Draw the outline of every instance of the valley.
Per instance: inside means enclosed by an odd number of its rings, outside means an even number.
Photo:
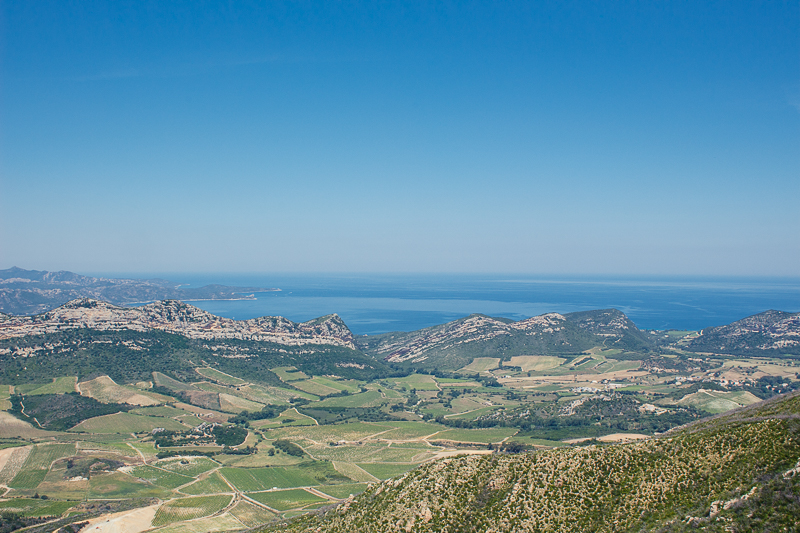
[[[609,310],[558,315],[554,313],[518,322],[476,315],[423,331],[356,337],[334,315],[298,325],[275,316],[246,321],[224,320],[177,301],[164,301],[131,310],[92,300],[77,300],[44,314],[31,317],[3,316],[0,331],[0,510],[33,532],[90,524],[93,531],[205,532],[242,530],[262,525],[283,528],[296,516],[358,506],[358,493],[374,494],[442,468],[483,468],[490,463],[511,480],[514,461],[558,460],[586,462],[590,450],[652,450],[674,427],[701,423],[709,416],[752,405],[798,388],[800,367],[792,346],[797,330],[791,316],[773,315],[745,355],[692,351],[708,335],[722,336],[728,329],[707,332],[641,331],[619,311]],[[408,530],[421,530],[448,523],[429,519],[424,509]]]

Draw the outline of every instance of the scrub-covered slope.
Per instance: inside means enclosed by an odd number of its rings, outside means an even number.
[[[392,362],[409,362],[424,368],[455,370],[469,364],[475,357],[498,357],[505,360],[517,355],[575,355],[595,346],[645,351],[653,347],[653,342],[632,323],[623,312],[612,309],[567,314],[549,313],[515,322],[511,320],[476,314],[448,323],[412,332],[396,332],[355,339],[356,344],[362,351]]]
[[[748,356],[771,356],[800,355],[800,313],[792,313],[770,310],[737,321],[727,325],[705,329],[688,345],[689,349],[697,352],[718,353]]]
[[[577,447],[514,455],[501,454],[452,458],[429,463],[399,478],[374,485],[363,494],[322,515],[300,518],[289,526],[293,531],[343,532],[356,531],[504,532],[521,531],[684,531],[699,528],[712,531],[761,531],[796,530],[800,525],[800,396],[796,394],[779,397],[651,440],[622,445]]]

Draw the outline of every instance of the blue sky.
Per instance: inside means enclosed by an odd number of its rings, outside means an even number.
[[[0,266],[73,271],[316,272],[495,272],[646,275],[800,275],[800,8],[797,2],[89,2],[5,1],[0,4]]]

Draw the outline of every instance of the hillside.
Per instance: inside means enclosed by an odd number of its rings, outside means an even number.
[[[246,374],[265,383],[278,383],[278,378],[268,369],[283,366],[295,366],[315,374],[331,374],[369,378],[386,371],[384,364],[354,349],[351,332],[338,316],[331,315],[300,324],[278,317],[268,317],[239,321],[218,317],[182,302],[168,300],[134,308],[122,307],[91,299],[83,299],[70,302],[52,311],[31,317],[0,315],[0,379],[5,383],[25,383],[62,375],[74,375],[83,378],[107,375],[122,382],[148,381],[155,370],[178,378],[194,374],[193,368],[204,361],[227,371]]]
[[[139,307],[122,307],[92,299],[81,299],[72,301],[51,311],[36,316],[0,316],[0,339],[58,332],[73,329],[88,328],[103,331],[133,330],[138,331],[160,330],[181,335],[188,338],[213,340],[232,339],[263,341],[286,345],[325,344],[353,348],[353,335],[341,319],[335,314],[298,324],[281,317],[263,317],[247,320],[237,320],[222,318],[185,303],[173,300],[156,302]]]
[[[523,355],[575,355],[596,346],[628,350],[632,349],[649,350],[653,345],[651,340],[644,334],[619,310],[599,310],[562,315],[557,313],[550,313],[515,322],[476,314],[445,324],[407,333],[397,332],[374,336],[355,338],[356,346],[365,352],[392,362],[410,362],[420,367],[453,370],[466,366],[476,357],[499,357],[504,360]]]
[[[688,349],[698,352],[727,354],[747,356],[765,356],[800,355],[800,313],[792,313],[771,310],[722,326],[704,329],[700,336],[688,343]]]
[[[665,437],[629,444],[558,449],[529,453],[455,457],[429,463],[401,477],[371,486],[366,492],[321,515],[305,517],[270,529],[314,532],[375,531],[453,532],[460,531],[687,531],[699,528],[710,531],[780,531],[798,529],[800,474],[800,397],[796,393],[775,398],[671,433]]]
[[[0,312],[17,315],[25,315],[39,313],[50,310],[71,300],[85,298],[92,298],[119,304],[124,304],[167,299],[189,300],[196,299],[245,299],[248,293],[278,290],[254,287],[232,287],[220,285],[212,285],[196,288],[183,288],[168,280],[158,279],[141,280],[137,279],[99,278],[81,275],[66,271],[53,272],[29,270],[14,267],[0,271]]]

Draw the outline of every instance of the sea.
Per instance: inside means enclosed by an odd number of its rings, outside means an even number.
[[[203,274],[182,273],[138,274],[104,273],[108,277],[164,278],[187,287],[198,287],[210,284],[281,289],[276,291],[248,292],[255,299],[191,301],[194,305],[217,315],[240,320],[264,316],[283,316],[297,323],[336,312],[356,335],[371,335],[395,331],[411,331],[444,323],[475,313],[518,320],[550,312],[565,313],[597,309],[615,308],[625,313],[641,329],[696,330],[726,324],[769,309],[800,312],[800,278],[626,278],[622,277],[590,278],[516,275],[464,274]]]

